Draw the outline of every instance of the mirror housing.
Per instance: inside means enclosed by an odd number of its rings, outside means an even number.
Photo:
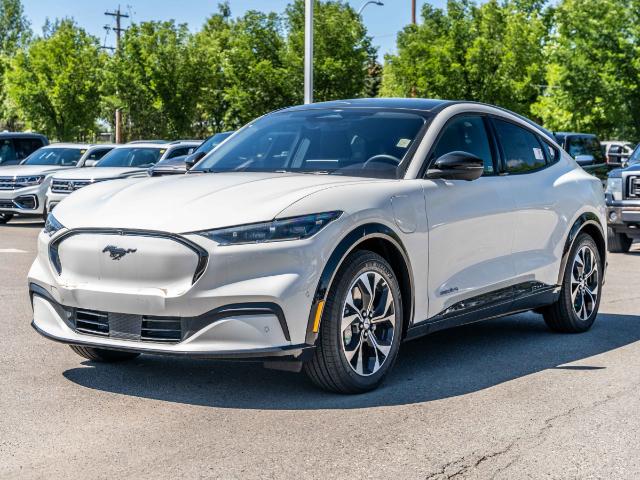
[[[99,162],[96,160],[91,159],[85,161],[83,166],[86,167],[93,167]]]
[[[593,165],[595,162],[595,157],[592,155],[576,155],[575,160],[578,164],[582,166],[587,165]]]
[[[433,179],[463,180],[470,181],[475,180],[481,177],[484,172],[484,163],[482,159],[470,153],[462,151],[454,151],[445,154],[437,159],[427,171],[426,178]]]
[[[187,156],[185,160],[186,169],[189,170],[200,160],[206,155],[206,153],[202,151],[198,151]]]

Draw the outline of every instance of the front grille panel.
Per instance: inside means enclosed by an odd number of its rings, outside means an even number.
[[[109,336],[109,329],[108,314],[106,313],[96,311],[76,309],[75,318],[76,330],[83,333],[93,334],[103,336]]]
[[[627,196],[630,198],[640,198],[640,176],[629,176],[627,182]]]
[[[18,188],[21,188],[21,185],[17,183],[15,178],[13,177],[0,177],[0,190],[14,190]]]
[[[93,183],[91,180],[64,180],[52,179],[51,190],[54,193],[58,193],[67,194],[84,187]]]
[[[83,309],[75,309],[75,321],[76,331],[81,333],[104,336],[118,339],[148,342],[177,343],[182,340],[182,322],[181,318],[148,316],[116,313],[108,313]]]

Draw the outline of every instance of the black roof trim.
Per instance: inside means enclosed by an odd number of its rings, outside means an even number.
[[[397,109],[418,111],[431,112],[438,111],[454,102],[446,100],[410,98],[363,98],[357,99],[338,100],[301,105],[293,106],[279,110],[280,112],[287,111],[298,111],[325,108],[367,108],[390,109]]]

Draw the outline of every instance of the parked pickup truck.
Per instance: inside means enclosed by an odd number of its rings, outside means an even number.
[[[613,170],[609,172],[605,194],[607,209],[608,235],[608,248],[610,252],[624,253],[628,251],[634,239],[640,238],[640,144],[635,149],[629,158],[627,167]]]

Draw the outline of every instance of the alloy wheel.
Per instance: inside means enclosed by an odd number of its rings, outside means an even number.
[[[344,355],[353,371],[362,376],[368,376],[377,372],[383,365],[387,359],[393,344],[393,338],[396,326],[395,303],[392,292],[386,280],[378,272],[366,271],[358,276],[351,285],[345,299],[342,310],[341,335],[341,342]]]
[[[571,296],[574,312],[580,320],[586,321],[593,313],[596,307],[599,293],[599,275],[597,258],[594,252],[590,246],[584,245],[575,254],[572,267],[571,284]]]

